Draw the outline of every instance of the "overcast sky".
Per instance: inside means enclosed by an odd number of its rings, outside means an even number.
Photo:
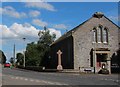
[[[13,55],[13,44],[16,44],[16,52],[20,52],[24,50],[27,43],[38,40],[38,32],[43,29],[44,26],[48,26],[47,27],[50,31],[51,34],[55,33],[57,35],[57,39],[58,38],[66,32],[72,29],[83,22],[90,18],[96,12],[103,12],[105,16],[112,20],[112,21],[118,25],[118,3],[116,2],[92,2],[36,2],[2,2],[2,4],[0,8],[0,19],[3,21],[0,21],[0,32],[2,32],[2,34],[0,37],[0,46],[2,46],[1,50],[2,49],[7,57],[8,61]],[[26,40],[24,42],[22,38],[26,38]],[[1,43],[2,41],[2,45]]]

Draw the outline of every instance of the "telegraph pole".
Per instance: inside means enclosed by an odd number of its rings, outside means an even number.
[[[13,47],[13,52],[14,64],[15,66],[15,43]]]
[[[24,61],[23,65],[25,68],[25,51],[23,49]],[[27,38],[23,38],[24,42],[26,39]]]

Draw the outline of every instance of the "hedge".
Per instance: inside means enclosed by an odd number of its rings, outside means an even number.
[[[26,67],[22,66],[17,66],[17,68],[29,70],[38,71],[44,71],[45,68],[42,66],[24,66]]]

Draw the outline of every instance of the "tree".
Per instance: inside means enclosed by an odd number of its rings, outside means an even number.
[[[48,47],[49,47],[52,42],[54,42],[54,41],[56,37],[56,35],[54,34],[50,35],[50,31],[45,27],[44,26],[44,31],[39,31],[38,35],[39,37],[39,39],[38,44],[42,44]]]
[[[0,60],[1,64],[7,63],[6,62],[6,57],[3,52],[3,51],[0,50],[0,54],[1,62]]]
[[[39,39],[37,43],[32,42],[32,43],[27,44],[25,55],[26,55],[25,58],[26,56],[25,60],[26,58],[26,65],[29,66],[44,66],[48,63],[46,61],[48,57],[48,54],[50,50],[50,45],[55,39],[56,35],[55,34],[51,35],[50,36],[50,31],[48,30],[47,29],[45,26],[43,31],[39,31],[38,35],[39,37]]]
[[[45,27],[44,26],[44,31],[40,31],[38,34],[39,38],[38,45],[38,49],[39,49],[41,54],[40,57],[41,57],[41,61],[40,65],[45,66],[47,66],[49,60],[49,56],[50,46],[53,41],[54,43],[54,41],[56,37],[56,35],[55,34],[51,35],[49,30]]]
[[[25,54],[26,56],[25,55],[26,59],[26,65],[29,66],[38,66],[40,63],[40,53],[38,48],[38,44],[37,44],[33,42],[28,44],[27,45]]]
[[[21,53],[17,53],[16,58],[17,59],[16,63],[20,64],[18,65],[23,65],[24,60],[22,59],[24,59],[24,55]]]

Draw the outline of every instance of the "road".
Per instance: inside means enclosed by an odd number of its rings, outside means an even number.
[[[57,73],[53,72],[52,73],[50,72],[38,72],[26,70],[21,69],[17,69],[3,68],[2,71],[2,85],[118,85],[119,81],[118,79],[118,75],[116,74],[107,75],[97,74],[83,74],[67,73],[61,73],[55,72]]]

